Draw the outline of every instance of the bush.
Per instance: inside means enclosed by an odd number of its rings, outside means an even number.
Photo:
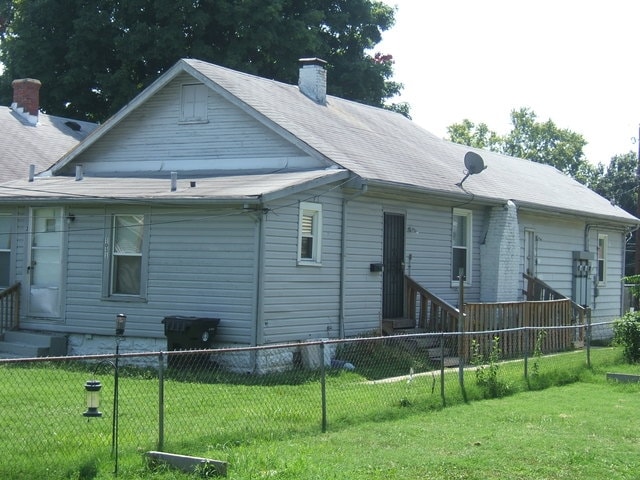
[[[640,363],[640,312],[627,312],[622,318],[615,321],[613,329],[614,333],[614,340],[616,344],[623,347],[623,358],[629,363]]]

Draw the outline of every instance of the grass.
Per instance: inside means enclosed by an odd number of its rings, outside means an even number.
[[[296,373],[295,377],[275,376],[256,386],[256,376],[214,377],[169,375],[165,385],[166,451],[229,461],[229,479],[346,479],[445,478],[449,479],[548,478],[636,478],[640,464],[638,386],[607,383],[605,372],[640,373],[640,367],[621,364],[621,350],[608,348],[592,350],[593,371],[585,368],[583,351],[529,360],[537,363],[536,374],[524,379],[522,361],[500,363],[497,379],[505,385],[506,398],[483,400],[487,395],[470,370],[465,377],[465,393],[459,390],[457,368],[445,375],[445,404],[443,409],[439,375],[419,372],[395,382],[372,382],[353,372],[335,372],[327,378],[328,433],[320,433],[320,410],[317,374]],[[0,427],[3,431],[0,441],[5,460],[0,464],[0,479],[42,478],[83,480],[112,478],[110,405],[103,405],[106,418],[88,421],[80,415],[84,405],[78,391],[87,378],[86,369],[34,367],[28,368],[0,367]],[[142,459],[142,452],[156,448],[158,381],[146,372],[126,372],[121,381],[119,472],[122,478],[188,479],[194,477],[164,469],[151,474]],[[105,391],[111,386],[105,376]]]

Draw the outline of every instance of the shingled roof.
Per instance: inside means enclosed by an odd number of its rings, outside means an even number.
[[[2,146],[0,153],[0,163],[2,170],[0,181],[5,181],[22,178],[27,180],[31,164],[35,169],[35,173],[41,172],[47,169],[62,156],[88,136],[98,126],[92,123],[39,113],[39,94],[40,82],[33,79],[14,80],[14,101],[11,107],[0,107],[0,142]]]
[[[183,59],[101,127],[100,131],[60,160],[50,171],[54,175],[59,172],[92,143],[179,74],[187,72],[284,137],[351,172],[371,185],[406,190],[419,194],[479,201],[495,204],[511,200],[521,207],[608,220],[629,225],[637,225],[639,220],[551,166],[453,143],[437,137],[400,114],[327,95],[325,103],[312,101],[295,86],[243,73],[194,59]],[[470,176],[462,187],[458,185],[465,174],[463,159],[469,150],[480,154],[487,168],[482,173]]]

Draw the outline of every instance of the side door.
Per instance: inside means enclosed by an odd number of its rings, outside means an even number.
[[[27,278],[29,295],[28,310],[29,316],[50,319],[55,319],[61,317],[62,262],[63,220],[63,209],[56,207],[35,207],[30,210],[30,220],[29,243],[27,266],[28,273]]]

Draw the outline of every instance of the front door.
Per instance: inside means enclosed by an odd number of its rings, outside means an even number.
[[[383,271],[383,297],[382,312],[385,319],[401,318],[404,314],[404,254],[405,232],[405,219],[404,215],[398,214],[384,213],[384,222],[383,259],[384,270]]]
[[[62,208],[39,207],[31,209],[30,224],[31,228],[27,278],[29,283],[29,315],[37,317],[54,318],[60,317],[61,290],[62,276],[62,245],[63,233]]]

